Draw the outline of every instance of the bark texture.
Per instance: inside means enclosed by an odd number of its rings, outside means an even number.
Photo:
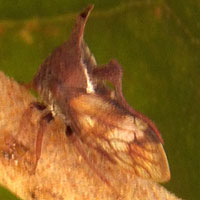
[[[91,169],[74,147],[74,143],[65,136],[65,127],[61,120],[58,118],[50,122],[44,130],[44,137],[42,147],[42,152],[36,169],[34,172],[35,146],[37,132],[40,127],[40,118],[44,112],[30,107],[30,103],[36,100],[26,88],[20,85],[0,72],[0,184],[7,188],[12,192],[22,199],[27,200],[42,200],[46,199],[51,200],[80,200],[84,199],[93,200],[103,199],[112,200],[118,199],[135,200],[160,200],[178,200],[179,198],[169,192],[164,188],[156,183],[136,177],[132,177],[126,178],[126,182],[122,182],[119,191],[120,195],[101,180]],[[124,171],[119,171],[119,175],[123,177]]]

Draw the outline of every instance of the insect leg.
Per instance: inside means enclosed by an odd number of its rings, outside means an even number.
[[[48,124],[52,119],[53,121],[53,117],[50,111],[48,111],[44,113],[40,119],[39,124],[39,129],[37,135],[35,147],[35,161],[34,165],[33,172],[35,172],[37,165],[39,158],[40,160],[41,152],[43,137],[43,135],[46,128]]]
[[[35,154],[33,167],[30,171],[30,173],[35,173],[35,169],[36,169],[39,158],[40,158],[42,145],[43,136],[43,132],[44,132],[47,125],[53,118],[53,117],[50,111],[48,110],[47,109],[45,105],[39,102],[32,102],[25,111],[21,118],[19,126],[19,130],[27,131],[23,129],[25,128],[24,123],[26,121],[30,121],[33,112],[31,111],[34,109],[36,109],[43,112],[42,115],[39,120],[38,127],[39,127],[37,133],[35,145]]]

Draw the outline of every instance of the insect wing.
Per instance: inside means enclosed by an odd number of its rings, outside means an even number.
[[[114,101],[108,101],[102,97],[94,94],[85,94],[72,99],[69,104],[74,119],[76,118],[75,126],[77,126],[82,142],[99,153],[105,159],[111,161],[112,165],[119,166],[124,169],[132,175],[136,175],[143,178],[151,179],[157,182],[163,182],[169,180],[170,174],[167,159],[162,145],[151,128],[141,119],[136,116],[130,115],[127,111],[123,109]],[[92,161],[92,159],[88,158]]]

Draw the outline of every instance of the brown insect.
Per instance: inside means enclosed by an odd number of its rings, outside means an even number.
[[[127,104],[122,94],[121,84],[122,72],[120,65],[115,60],[111,60],[109,63],[99,67],[83,39],[84,28],[88,15],[94,6],[90,6],[77,17],[75,25],[68,41],[57,48],[53,51],[40,67],[32,82],[32,87],[40,96],[42,101],[53,114],[59,116],[66,125],[66,133],[69,137],[73,137],[74,145],[93,170],[97,173],[102,180],[108,181],[104,174],[98,170],[98,165],[92,159],[92,153],[87,153],[88,149],[101,157],[107,162],[111,163],[111,168],[120,167],[127,170],[127,174],[134,175],[144,178],[151,179],[158,182],[163,182],[169,180],[170,174],[167,159],[162,144],[162,139],[156,127],[149,119],[133,109]],[[36,147],[37,162],[40,156],[43,131],[39,131],[38,135]],[[114,90],[109,89],[106,85],[105,81],[109,81],[113,86]],[[36,105],[40,109],[44,109],[44,106]],[[45,119],[51,120],[49,113]]]

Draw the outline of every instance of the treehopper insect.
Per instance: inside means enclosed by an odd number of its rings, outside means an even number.
[[[55,49],[45,60],[37,72],[32,82],[32,87],[39,95],[43,103],[54,115],[58,115],[66,125],[66,136],[73,142],[74,146],[92,169],[105,182],[112,185],[112,178],[110,173],[121,168],[126,171],[127,176],[136,176],[158,182],[164,182],[170,179],[170,174],[167,159],[162,145],[163,141],[156,127],[149,119],[130,107],[125,100],[122,94],[121,82],[122,74],[121,67],[116,60],[112,60],[107,64],[101,66],[97,65],[95,60],[83,38],[84,28],[89,14],[94,6],[88,6],[77,18],[72,32],[68,41]],[[39,131],[36,144],[36,164],[40,156],[43,132]],[[113,86],[114,90],[110,89],[107,86],[105,81],[109,81]],[[45,109],[40,106],[39,109]],[[50,119],[48,114],[48,122]]]

